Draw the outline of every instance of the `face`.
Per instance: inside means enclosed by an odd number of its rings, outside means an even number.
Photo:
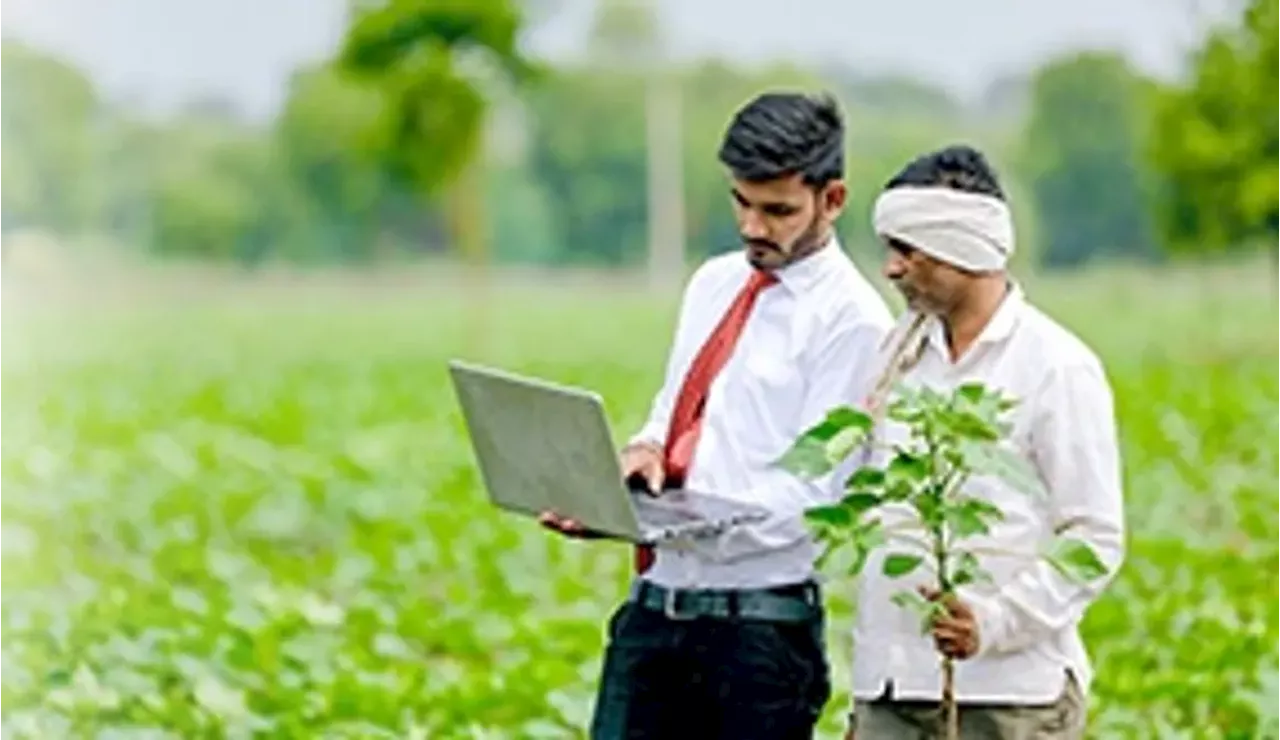
[[[800,174],[763,182],[752,182],[733,179],[731,191],[737,223],[749,261],[757,268],[767,270],[777,269],[810,253],[818,247],[844,206],[846,190],[842,181],[832,181],[818,189],[805,184]]]
[[[906,300],[910,308],[924,313],[945,315],[959,305],[970,280],[968,275],[900,241],[890,238],[886,242],[887,251],[883,274],[891,281]]]

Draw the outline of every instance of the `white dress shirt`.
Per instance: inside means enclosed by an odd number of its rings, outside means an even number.
[[[805,429],[821,420],[831,408],[846,403],[872,369],[882,338],[892,326],[892,316],[877,292],[833,239],[822,250],[775,273],[781,281],[760,293],[731,357],[710,386],[700,436],[684,487],[765,506],[778,516],[754,526],[742,527],[690,547],[658,546],[654,565],[642,576],[659,585],[675,588],[755,588],[800,582],[812,576],[816,548],[800,515],[805,507],[829,501],[831,487],[825,481],[807,482],[772,466]],[[686,288],[662,387],[655,397],[647,422],[633,440],[663,444],[674,403],[692,361],[749,278],[752,269],[741,251],[713,257],[697,270]]]
[[[955,685],[957,701],[1028,704],[1052,702],[1060,696],[1069,670],[1086,692],[1091,680],[1090,662],[1076,628],[1085,610],[1109,579],[1083,586],[1068,580],[1035,554],[1057,533],[1086,541],[1114,574],[1124,554],[1124,515],[1112,396],[1100,361],[1079,339],[1029,304],[1015,286],[972,346],[953,364],[941,323],[930,317],[922,357],[901,381],[909,387],[929,386],[944,391],[975,380],[1020,399],[1010,418],[1013,429],[1009,445],[1036,470],[1049,495],[1041,500],[1013,489],[992,477],[974,478],[965,493],[992,502],[1005,512],[1005,520],[992,525],[990,534],[964,539],[961,545],[983,550],[978,559],[995,583],[958,588],[960,597],[973,607],[979,623],[980,653],[956,664]],[[859,584],[852,679],[855,698],[878,699],[890,685],[893,699],[938,700],[941,692],[940,659],[930,635],[922,634],[919,616],[889,601],[895,592],[932,582],[932,572],[922,567],[901,579],[883,576],[881,559],[894,548],[878,548],[868,561]],[[905,442],[905,428],[887,421],[878,428],[881,443]],[[910,516],[904,508],[882,509],[882,521],[889,525]]]

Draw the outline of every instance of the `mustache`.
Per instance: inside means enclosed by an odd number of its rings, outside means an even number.
[[[779,252],[783,251],[780,245],[765,239],[741,237],[743,243],[748,247],[754,247]]]

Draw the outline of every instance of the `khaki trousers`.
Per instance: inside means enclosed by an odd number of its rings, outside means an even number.
[[[1086,703],[1076,680],[1069,676],[1063,694],[1053,703],[1041,705],[1009,705],[961,704],[958,714],[961,740],[1079,740],[1083,739],[1087,715]],[[856,700],[852,725],[856,740],[931,740],[941,737],[939,719],[941,714],[938,702],[877,699],[872,701]]]

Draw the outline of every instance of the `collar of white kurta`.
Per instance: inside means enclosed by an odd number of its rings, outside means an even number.
[[[940,260],[969,272],[990,272],[1004,269],[1015,248],[1014,230],[1010,211],[1006,203],[995,197],[942,187],[901,186],[888,189],[877,198],[873,211],[873,225],[876,233],[882,237],[891,237]]]

